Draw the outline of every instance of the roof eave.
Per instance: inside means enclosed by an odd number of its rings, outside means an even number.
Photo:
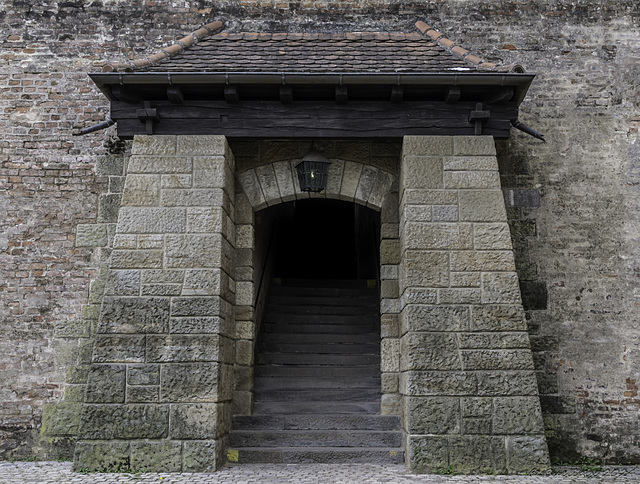
[[[90,78],[111,101],[111,92],[105,86],[114,85],[173,85],[206,84],[219,85],[223,84],[316,85],[414,85],[487,86],[515,86],[515,102],[519,105],[524,98],[535,76],[534,73],[457,71],[453,72],[437,72],[413,73],[391,72],[381,73],[361,72],[339,73],[335,72],[317,73],[294,72],[125,72],[89,73]]]

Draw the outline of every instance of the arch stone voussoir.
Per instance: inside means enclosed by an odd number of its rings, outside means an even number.
[[[237,174],[237,179],[252,206],[255,211],[284,202],[312,198],[324,198],[337,199],[357,203],[376,210],[380,211],[387,195],[390,191],[396,179],[395,175],[391,173],[374,166],[358,162],[333,159],[330,164],[327,186],[325,190],[317,194],[311,194],[300,191],[295,166],[301,161],[298,159],[272,162],[248,169]]]

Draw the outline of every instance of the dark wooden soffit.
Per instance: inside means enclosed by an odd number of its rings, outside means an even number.
[[[518,107],[534,76],[530,74],[463,73],[457,74],[381,74],[223,73],[101,73],[90,75],[111,101],[111,118],[117,122],[118,136],[128,138],[138,134],[221,134],[230,137],[336,137],[349,138],[372,137],[400,137],[406,135],[462,135],[485,134],[501,138],[509,137],[510,122],[518,118]]]

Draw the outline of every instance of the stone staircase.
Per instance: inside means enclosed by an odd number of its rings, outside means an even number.
[[[272,286],[255,368],[253,416],[235,416],[230,437],[230,460],[241,463],[399,463],[404,461],[400,416],[380,415],[380,325],[377,290],[367,287],[367,281],[322,280],[282,280],[281,285]]]

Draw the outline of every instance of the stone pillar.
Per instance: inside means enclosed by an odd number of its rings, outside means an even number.
[[[75,457],[75,469],[147,471],[214,471],[225,462],[226,442],[230,427],[233,372],[234,307],[235,303],[234,158],[223,136],[141,136],[134,140],[117,225],[109,276],[100,314]]]
[[[449,468],[462,472],[505,472],[514,473],[548,467],[549,461],[531,352],[521,301],[506,213],[500,185],[493,137],[429,137],[409,136],[404,139],[400,179],[400,267],[399,288],[401,299],[400,328],[401,339],[400,386],[403,401],[407,464],[411,471],[424,472]]]

